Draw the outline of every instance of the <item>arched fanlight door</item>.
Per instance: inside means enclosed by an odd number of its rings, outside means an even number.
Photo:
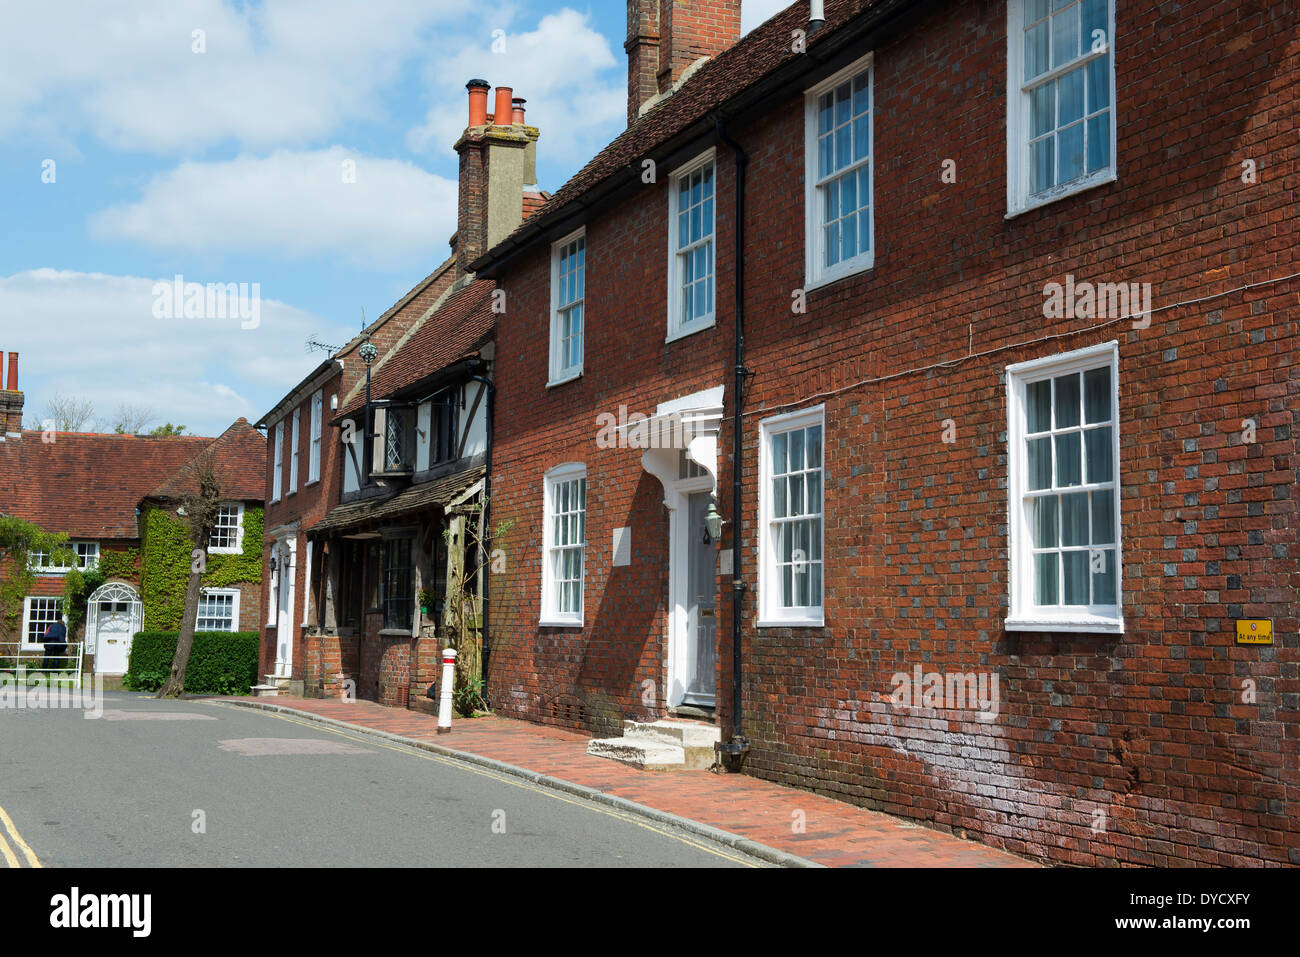
[[[95,672],[102,674],[120,674],[126,671],[131,643],[134,635],[141,628],[142,606],[138,593],[131,585],[121,582],[109,582],[97,589],[87,601],[86,650],[95,653]]]

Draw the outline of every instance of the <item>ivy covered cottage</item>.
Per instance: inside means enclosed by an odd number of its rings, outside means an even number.
[[[12,559],[0,566],[0,580],[15,586],[0,612],[0,658],[41,657],[41,637],[52,622],[67,617],[73,646],[84,640],[85,670],[107,675],[124,674],[133,636],[138,630],[178,630],[192,552],[184,519],[176,515],[192,461],[207,453],[214,454],[226,498],[209,551],[197,626],[204,631],[256,631],[261,579],[262,481],[265,445],[258,433],[241,418],[218,438],[195,436],[160,437],[25,430],[21,427],[23,396],[18,389],[17,353],[9,353],[8,375],[0,380],[0,512],[68,537],[63,549],[28,554],[25,569],[14,569]]]

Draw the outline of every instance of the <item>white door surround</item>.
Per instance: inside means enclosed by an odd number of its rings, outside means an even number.
[[[275,618],[276,630],[276,653],[274,667],[274,677],[291,678],[296,600],[297,536],[295,530],[276,539],[272,554],[276,557],[275,586],[277,605]]]
[[[686,428],[651,428],[649,435],[678,436],[675,446],[645,449],[642,455],[642,466],[659,480],[664,489],[664,504],[669,513],[668,578],[668,624],[666,670],[667,704],[674,708],[686,703],[713,707],[713,695],[694,693],[687,702],[689,684],[697,657],[697,622],[693,619],[689,570],[690,549],[702,529],[690,528],[690,498],[692,494],[705,493],[717,496],[718,443],[723,411],[723,387],[719,386],[660,404],[650,422],[657,423],[673,420],[686,423]],[[683,459],[698,468],[683,470]]]
[[[135,588],[124,582],[110,582],[100,586],[86,601],[86,644],[94,653],[94,668],[96,674],[120,675],[126,673],[133,636],[141,628],[142,604]]]

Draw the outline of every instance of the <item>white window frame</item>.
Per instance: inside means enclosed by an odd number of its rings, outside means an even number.
[[[99,553],[99,542],[87,540],[71,540],[60,544],[59,548],[74,552],[77,557],[72,565],[54,566],[42,566],[38,564],[47,553],[42,550],[28,553],[28,568],[35,574],[52,576],[65,574],[75,568],[81,571],[93,570],[98,567]]]
[[[33,601],[52,601],[56,603],[57,620],[66,622],[63,605],[64,601],[62,597],[56,596],[26,596],[24,600],[22,622],[22,628],[19,639],[21,651],[39,651],[44,649],[42,642],[28,643],[27,637],[31,622],[31,606]],[[67,640],[71,643],[73,638],[70,633]]]
[[[200,598],[207,596],[232,596],[231,608],[232,612],[230,633],[238,632],[240,620],[240,590],[236,588],[202,588]],[[202,601],[196,611],[196,618],[195,625],[196,631],[201,630],[211,631],[214,629],[200,629],[198,625],[202,610]]]
[[[290,466],[288,495],[296,494],[298,489],[300,446],[300,428],[301,408],[296,408],[293,413],[292,420],[290,455]]]
[[[1060,67],[1051,69],[1031,82],[1036,86],[1076,69],[1094,58],[1109,55],[1110,121],[1110,163],[1108,167],[1074,180],[1054,186],[1036,195],[1030,193],[1030,159],[1029,155],[1030,97],[1023,83],[1026,0],[1008,0],[1007,39],[1007,219],[1020,214],[1117,179],[1117,128],[1118,98],[1115,83],[1115,0],[1108,0],[1108,35],[1102,48],[1084,53],[1080,58]]]
[[[670,342],[710,328],[716,324],[717,266],[718,174],[716,160],[716,148],[710,148],[672,173],[669,183],[668,210],[667,332],[666,341]],[[679,235],[679,185],[681,180],[709,166],[713,166],[713,209],[711,230],[691,248],[707,245],[712,247],[712,266],[713,296],[707,313],[703,316],[686,323],[680,321],[683,294],[682,283],[681,252],[678,247]]]
[[[573,232],[552,244],[551,251],[549,367],[548,387],[558,385],[580,377],[584,368],[587,339],[586,306],[586,275],[589,250],[585,241],[585,226]],[[581,302],[583,315],[581,337],[582,347],[578,364],[571,366],[562,366],[560,355],[560,322],[559,283],[561,250],[580,238],[584,239],[583,273]]]
[[[308,477],[307,486],[320,481],[323,417],[323,390],[316,390],[311,399]]]
[[[1118,341],[1109,342],[1006,367],[1008,426],[1008,499],[1009,613],[1004,626],[1009,631],[1021,631],[1123,634],[1123,527],[1121,522],[1122,472],[1120,461],[1120,433]],[[1116,581],[1116,605],[1056,606],[1060,611],[1032,604],[1034,591],[1032,537],[1024,506],[1027,485],[1026,414],[1027,386],[1036,381],[1107,366],[1111,369],[1112,459],[1114,470],[1114,510]],[[1087,491],[1091,486],[1085,480],[1078,491]],[[1081,469],[1087,466],[1081,459]]]
[[[282,418],[276,424],[274,432],[274,454],[273,483],[271,491],[271,503],[280,502],[283,480],[283,446],[284,422]]]
[[[552,551],[556,548],[553,529],[553,488],[562,483],[587,478],[587,469],[584,463],[565,463],[548,470],[544,476],[544,496],[542,550],[542,587],[540,625],[550,627],[582,627],[584,622],[585,602],[585,563],[589,533],[581,544],[583,569],[579,592],[581,606],[577,612],[561,612],[556,609],[554,590],[555,579],[552,570]],[[584,503],[583,516],[583,526],[586,533],[588,517]]]
[[[825,626],[826,576],[825,528],[826,522],[826,474],[825,459],[827,442],[824,404],[815,407],[770,417],[760,422],[759,554],[759,617],[756,627],[821,627]],[[772,535],[773,507],[771,486],[773,477],[771,443],[774,436],[814,425],[820,425],[822,432],[821,486],[822,490],[820,551],[822,567],[822,593],[820,605],[784,607],[779,604],[779,590],[777,586],[776,549]]]
[[[812,289],[873,268],[877,238],[874,219],[876,207],[874,196],[874,120],[876,105],[874,86],[874,54],[870,53],[805,91],[805,135],[804,142],[805,164],[805,289]],[[868,75],[868,149],[866,162],[860,164],[867,168],[871,191],[867,209],[871,247],[865,252],[827,268],[822,266],[823,257],[822,200],[819,192],[818,157],[817,100],[823,94],[865,70]],[[840,176],[844,171],[839,170],[833,175]]]
[[[207,550],[209,554],[242,554],[245,529],[244,522],[245,505],[243,503],[223,502],[219,508],[236,509],[236,543],[234,547],[224,546],[220,547],[209,545]]]

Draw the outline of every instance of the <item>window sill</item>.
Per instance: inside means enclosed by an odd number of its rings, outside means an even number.
[[[665,344],[671,343],[705,331],[716,326],[716,316],[709,319],[707,323],[701,323],[672,331],[668,333],[665,340]]]
[[[755,627],[766,628],[786,627],[803,628],[810,627],[821,628],[826,626],[824,618],[817,618],[807,617],[803,618],[771,619],[760,619],[755,622]]]
[[[1030,197],[1015,205],[1010,205],[1004,219],[1009,220],[1028,212],[1097,187],[1117,181],[1117,172],[1112,168],[1079,181],[1059,186],[1035,197]]]
[[[552,388],[576,380],[582,376],[584,370],[580,369],[575,372],[566,375],[559,378],[550,379],[546,384],[546,388]]]
[[[378,631],[379,636],[406,637],[412,637],[412,633],[410,629],[394,628],[383,628]]]
[[[1112,634],[1124,634],[1123,620],[1087,615],[1067,617],[1043,617],[1035,618],[1027,616],[1011,617],[1004,620],[1004,627],[1006,631]]]
[[[542,618],[539,621],[539,627],[566,628],[583,628],[583,622],[581,618],[571,619]]]
[[[307,481],[303,487],[304,489],[309,488],[314,485],[318,485],[321,479],[312,479]]]
[[[871,255],[860,260],[851,260],[846,264],[840,264],[828,271],[814,278],[806,278],[804,285],[804,291],[809,292],[870,271],[874,268],[874,250]]]
[[[211,547],[207,549],[207,554],[212,555],[235,554],[241,554],[243,549],[237,548],[226,548],[228,547],[217,548]]]

